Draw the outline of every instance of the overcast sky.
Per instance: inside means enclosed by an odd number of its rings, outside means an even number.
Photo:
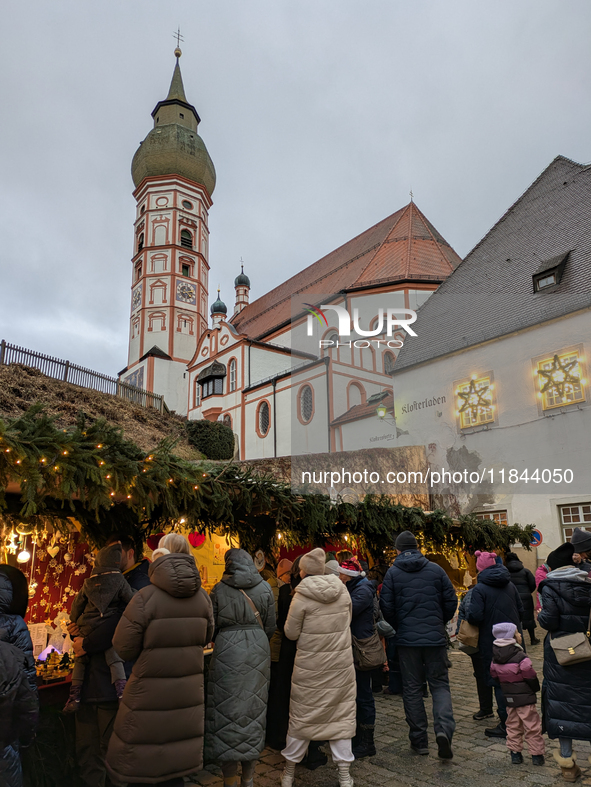
[[[130,164],[136,148],[152,127],[151,110],[166,96],[174,65],[172,33],[180,23],[185,40],[181,65],[187,96],[201,115],[200,131],[218,172],[210,219],[210,303],[219,282],[230,311],[234,301],[233,281],[243,256],[255,298],[407,203],[411,187],[417,204],[462,258],[558,153],[583,163],[591,161],[591,7],[589,0],[219,0],[52,0],[32,0],[3,6],[0,54],[2,116],[0,154],[0,338],[113,375],[126,365],[134,210]]]

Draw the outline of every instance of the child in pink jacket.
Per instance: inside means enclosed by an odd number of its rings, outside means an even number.
[[[512,622],[494,624],[492,631],[495,638],[493,644],[493,660],[490,667],[491,676],[499,680],[507,705],[507,746],[511,754],[511,761],[514,765],[523,763],[522,749],[524,736],[534,765],[544,765],[545,743],[542,736],[541,721],[536,709],[536,693],[540,688],[536,673],[530,660],[521,647],[521,636]]]

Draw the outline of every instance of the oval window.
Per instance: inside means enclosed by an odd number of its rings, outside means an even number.
[[[184,200],[182,201],[182,205],[185,209],[190,210],[194,209],[193,208],[193,205],[190,201],[186,200]]]
[[[304,423],[308,423],[311,421],[313,414],[313,393],[311,388],[309,385],[305,385],[301,390],[300,395],[300,418]]]
[[[270,424],[270,414],[268,402],[264,401],[259,405],[258,418],[258,422],[259,432],[262,437],[266,436],[269,430]]]

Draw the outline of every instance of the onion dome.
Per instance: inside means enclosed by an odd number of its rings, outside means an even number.
[[[215,302],[211,306],[210,311],[211,315],[220,314],[227,315],[227,307],[220,298],[220,291],[218,288],[218,296]]]
[[[132,178],[136,187],[147,177],[170,175],[178,175],[203,186],[211,197],[214,191],[216,180],[215,168],[204,143],[197,131],[200,118],[195,107],[188,102],[185,95],[179,62],[181,50],[177,48],[175,54],[177,59],[168,95],[165,100],[158,102],[152,114],[154,126],[135,153],[132,163]]]
[[[251,285],[250,280],[243,270],[243,264],[241,267],[241,273],[235,278],[234,283],[234,287],[243,286],[250,287]]]

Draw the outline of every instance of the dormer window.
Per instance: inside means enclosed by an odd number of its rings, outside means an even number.
[[[534,292],[540,292],[552,288],[560,283],[570,251],[550,259],[541,264],[537,271],[533,274],[533,280]]]
[[[219,395],[223,394],[223,384],[226,373],[226,366],[215,360],[211,365],[205,368],[198,376],[197,380],[202,389],[202,399],[214,395]]]

